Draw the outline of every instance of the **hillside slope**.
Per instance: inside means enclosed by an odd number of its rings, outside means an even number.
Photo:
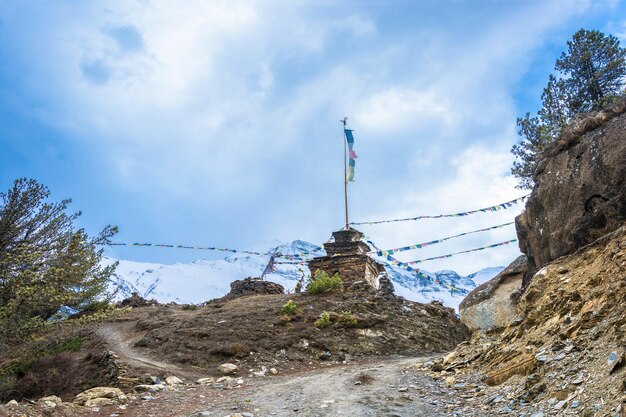
[[[626,405],[626,351],[626,225],[574,254],[558,259],[535,274],[519,301],[519,319],[513,321],[500,333],[488,335],[475,333],[471,343],[462,344],[443,366],[448,369],[464,368],[462,374],[480,373],[490,385],[502,385],[502,390],[508,393],[507,402],[512,408],[523,402],[533,402],[536,409],[557,414],[573,412],[577,415],[602,416],[620,416]]]

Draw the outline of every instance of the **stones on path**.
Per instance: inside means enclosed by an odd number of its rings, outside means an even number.
[[[219,365],[217,369],[221,373],[225,375],[229,375],[234,373],[238,370],[238,366],[234,364],[230,363],[225,363],[220,365]]]
[[[178,385],[183,384],[183,381],[179,378],[175,376],[170,376],[166,378],[165,379],[166,384],[171,385]]]
[[[74,400],[73,403],[77,405],[82,405],[88,407],[97,407],[109,405],[119,405],[128,403],[128,398],[119,388],[107,387],[97,387],[82,392],[77,395]]]
[[[196,383],[199,385],[208,385],[212,384],[215,380],[215,378],[208,377],[204,377],[197,380]]]
[[[133,391],[137,392],[138,393],[146,393],[144,392],[153,393],[164,391],[166,388],[166,386],[162,384],[155,384],[151,385],[147,384],[141,384],[134,387],[133,386]]]

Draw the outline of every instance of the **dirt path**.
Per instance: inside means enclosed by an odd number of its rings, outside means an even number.
[[[132,328],[135,324],[131,322],[127,323],[105,323],[97,330],[97,334],[105,341],[111,351],[115,353],[123,363],[136,367],[149,370],[152,369],[162,372],[174,374],[179,374],[184,371],[178,366],[159,361],[155,359],[146,356],[132,347],[138,338],[136,333]],[[132,339],[129,335],[133,335]]]
[[[244,416],[249,417],[310,417],[343,416],[375,417],[453,416],[464,417],[489,415],[482,406],[485,397],[478,397],[444,386],[443,381],[434,380],[426,373],[418,371],[414,366],[418,359],[412,358],[380,360],[373,364],[350,364],[324,367],[317,370],[282,376],[254,377],[242,377],[243,383],[228,385],[219,384],[200,386],[190,381],[185,385],[170,387],[167,391],[159,393],[154,398],[134,400],[119,414],[130,417],[205,417]]]
[[[405,369],[415,363],[415,359],[403,359],[401,360],[387,360],[378,364],[352,365],[322,369],[296,376],[272,378],[262,385],[251,391],[249,401],[240,405],[241,411],[247,410],[255,415],[290,416],[387,416],[407,417],[412,416],[444,416],[442,405],[452,399],[438,390],[432,382],[419,381],[405,373]],[[219,415],[227,414],[232,404],[222,403],[204,410],[212,414]],[[418,385],[425,391],[432,394],[421,398],[417,389]],[[440,394],[440,401],[433,400],[435,394]]]
[[[185,380],[186,384],[174,386],[149,398],[138,396],[127,408],[116,412],[131,417],[222,417],[232,415],[288,417],[293,416],[318,417],[328,416],[393,417],[428,416],[478,416],[476,398],[468,399],[459,392],[444,386],[443,381],[433,380],[428,373],[416,371],[415,364],[428,358],[381,359],[371,363],[355,363],[336,366],[323,366],[312,371],[282,375],[259,377],[247,375],[245,370],[241,369],[240,383],[201,385],[193,383],[200,375],[187,369],[149,357],[149,352],[133,348],[134,343],[140,338],[130,322],[103,324],[97,332],[118,357],[121,363],[157,374],[179,376]]]

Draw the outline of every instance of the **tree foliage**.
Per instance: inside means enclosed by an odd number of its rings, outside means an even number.
[[[40,325],[62,306],[84,308],[105,295],[108,280],[116,265],[101,267],[102,250],[96,249],[117,232],[117,228],[108,226],[95,237],[91,237],[82,229],[77,229],[74,223],[81,213],[69,214],[65,213],[71,200],[63,200],[57,203],[47,201],[50,195],[48,188],[34,180],[18,179],[6,193],[0,193],[0,344],[25,335]]]
[[[624,86],[626,74],[626,49],[621,47],[618,39],[614,36],[604,34],[596,30],[581,29],[567,42],[568,50],[562,53],[554,66],[560,77],[551,74],[542,95],[542,106],[535,117],[528,113],[523,117],[517,119],[518,133],[523,139],[519,144],[513,146],[511,151],[516,157],[512,170],[513,175],[519,179],[518,188],[531,188],[533,184],[532,176],[537,156],[545,147],[556,140],[563,131],[573,116],[580,113],[598,110],[615,100],[624,93]]]

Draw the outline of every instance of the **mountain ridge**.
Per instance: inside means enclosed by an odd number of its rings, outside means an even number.
[[[214,260],[201,259],[188,263],[162,264],[120,260],[108,257],[104,259],[104,264],[119,263],[110,286],[117,299],[126,298],[135,292],[145,298],[153,298],[162,303],[197,304],[226,295],[229,291],[231,282],[251,276],[256,277],[260,275],[267,265],[271,254],[321,256],[325,254],[324,250],[317,245],[301,240],[286,242],[275,240],[253,246],[249,251],[262,253],[262,255],[239,252]],[[429,279],[420,278],[413,273],[391,265],[385,265],[388,274],[394,285],[396,294],[410,300],[427,303],[438,299],[447,306],[456,309],[464,296],[479,285],[490,279],[504,268],[500,266],[485,268],[465,276],[450,270],[431,272],[422,271]],[[298,281],[309,274],[308,267],[280,259],[274,266],[274,270],[266,275],[266,279],[284,286],[287,291],[292,291]]]

